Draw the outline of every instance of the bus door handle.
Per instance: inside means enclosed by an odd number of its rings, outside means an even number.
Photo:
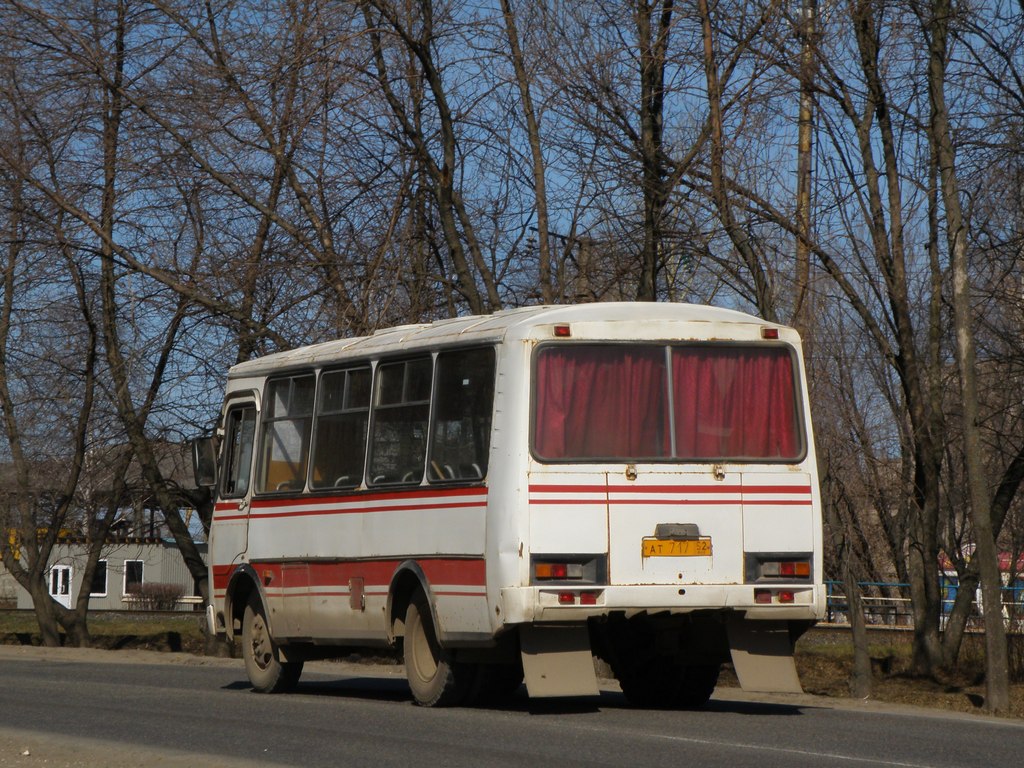
[[[249,503],[247,499],[243,499],[238,502],[237,508],[240,512],[248,507]]]

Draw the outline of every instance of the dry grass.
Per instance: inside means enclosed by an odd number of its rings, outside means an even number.
[[[905,631],[872,631],[869,647],[873,670],[871,699],[962,712],[983,712],[985,702],[985,672],[983,638],[981,634],[968,636],[965,640],[958,667],[936,680],[911,676],[911,634]],[[802,638],[797,647],[797,664],[803,686],[808,693],[834,697],[849,697],[849,682],[852,669],[853,651],[849,632],[839,630],[815,629]],[[1014,637],[1012,641],[1011,666],[1015,682],[1011,686],[1010,716],[1024,719],[1024,670],[1019,666],[1020,644],[1024,638]]]
[[[203,653],[204,641],[202,626],[202,613],[174,613],[160,614],[117,612],[96,612],[89,615],[88,624],[93,647],[112,650],[126,649],[199,653]],[[29,611],[1,611],[0,616],[0,644],[31,645],[41,645],[41,638],[34,614]]]

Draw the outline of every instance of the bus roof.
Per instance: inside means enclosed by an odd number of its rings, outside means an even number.
[[[545,305],[503,310],[490,315],[475,315],[442,320],[430,323],[405,325],[386,328],[367,336],[335,340],[272,354],[237,364],[230,369],[228,378],[247,378],[293,367],[315,365],[352,358],[370,357],[385,351],[504,341],[526,338],[535,326],[564,323],[599,322],[656,322],[742,324],[785,328],[752,315],[728,309],[699,304],[644,302],[600,302],[574,305]]]

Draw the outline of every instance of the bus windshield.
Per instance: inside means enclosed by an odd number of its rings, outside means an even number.
[[[652,460],[661,461],[797,461],[804,455],[805,447],[800,424],[793,357],[787,347],[725,344],[675,345],[645,345],[581,344],[545,346],[538,352],[535,369],[533,427],[533,453],[542,461]]]

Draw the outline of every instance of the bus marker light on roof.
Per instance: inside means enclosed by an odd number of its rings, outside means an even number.
[[[566,338],[571,337],[571,330],[569,325],[555,325],[553,332],[555,337],[560,338]]]
[[[761,335],[763,339],[774,340],[779,338],[779,332],[777,328],[767,327],[762,327],[761,331]]]

